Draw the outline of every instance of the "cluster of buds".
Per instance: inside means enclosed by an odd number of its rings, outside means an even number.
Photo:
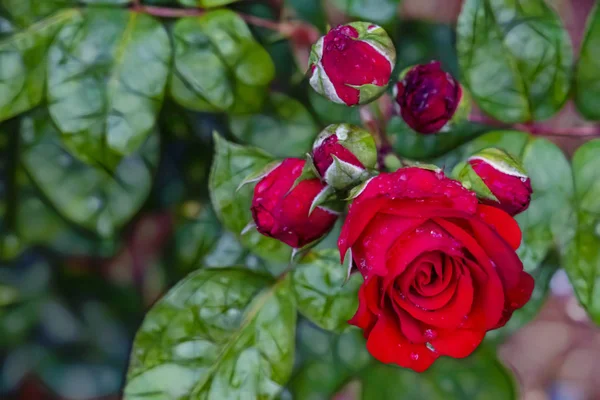
[[[310,247],[326,235],[333,226],[348,197],[349,191],[372,176],[378,157],[374,140],[368,131],[349,124],[334,124],[327,127],[318,135],[306,160],[290,158],[270,166],[254,180],[258,182],[255,188],[251,209],[255,226],[260,233],[277,239],[297,249]],[[354,22],[332,29],[314,44],[311,53],[309,71],[310,84],[319,93],[334,102],[352,106],[368,103],[383,94],[389,83],[396,56],[392,41],[381,27],[367,22]],[[440,62],[427,63],[404,69],[393,88],[396,111],[414,131],[425,134],[442,132],[466,119],[470,110],[470,99],[468,93],[453,76],[441,69]],[[454,170],[455,178],[477,194],[482,202],[493,205],[515,215],[528,207],[532,191],[529,179],[518,162],[500,149],[487,149],[473,156]]]
[[[251,179],[259,182],[255,186],[251,209],[255,226],[260,233],[277,239],[296,249],[302,249],[313,245],[326,235],[333,226],[341,209],[344,205],[342,199],[347,191],[367,179],[377,160],[377,153],[374,140],[368,131],[348,124],[335,124],[327,127],[318,135],[314,143],[312,154],[307,155],[307,160],[289,158],[268,167],[258,176]]]

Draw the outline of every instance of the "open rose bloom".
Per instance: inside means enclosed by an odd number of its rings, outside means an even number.
[[[363,329],[369,352],[383,363],[393,363],[418,371],[425,371],[440,355],[461,358],[470,355],[482,341],[487,331],[501,327],[509,320],[513,311],[523,306],[530,298],[534,284],[532,277],[524,271],[522,263],[515,252],[520,243],[521,233],[516,221],[501,209],[479,204],[474,193],[466,189],[458,182],[446,177],[440,172],[417,168],[403,168],[394,173],[383,173],[370,180],[351,205],[338,242],[340,253],[344,256],[349,248],[354,262],[365,280],[359,292],[359,308],[350,323]]]

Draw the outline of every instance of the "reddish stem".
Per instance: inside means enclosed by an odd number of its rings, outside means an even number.
[[[140,4],[140,0],[136,0],[132,5],[132,9],[138,12],[164,18],[178,18],[200,16],[207,12],[203,9],[193,8],[185,9],[151,6],[145,6]],[[237,14],[248,23],[260,27],[272,30],[278,32],[287,37],[290,37],[296,29],[297,23],[291,22],[280,23],[272,20],[264,19],[256,16],[239,13]]]
[[[532,134],[544,136],[565,137],[600,137],[600,126],[596,125],[591,125],[577,126],[565,128],[557,128],[540,125],[536,125],[535,123],[523,124],[515,124],[513,125],[501,122],[486,116],[478,115],[471,115],[469,121],[499,127],[505,129],[514,129],[531,133]]]

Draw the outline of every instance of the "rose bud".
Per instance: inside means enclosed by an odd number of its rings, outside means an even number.
[[[313,161],[318,172],[326,183],[336,189],[341,190],[347,189],[360,183],[368,177],[368,170],[375,167],[377,160],[377,152],[374,140],[368,131],[349,124],[332,124],[325,128],[317,137],[313,145]]]
[[[456,80],[448,73],[443,71],[439,62],[435,61],[428,64],[418,65],[407,69],[401,73],[400,80],[394,87],[394,95],[396,112],[401,115],[407,125],[417,132],[424,134],[437,133],[449,124],[449,122],[456,123],[465,121],[470,111],[471,103],[466,92]]]
[[[516,160],[504,151],[496,148],[487,148],[468,159],[468,165],[464,165],[458,174],[459,179],[464,185],[477,193],[482,203],[491,205],[499,208],[514,216],[526,210],[530,204],[532,191],[531,182],[520,162]]]
[[[384,363],[394,363],[420,372],[425,370],[440,356],[462,358],[471,354],[481,343],[487,331],[502,327],[510,318],[514,310],[521,308],[529,301],[534,285],[532,277],[524,271],[523,265],[516,252],[521,240],[521,232],[516,220],[500,209],[479,203],[475,194],[439,171],[410,167],[391,173],[382,173],[367,182],[351,203],[338,241],[339,253],[346,256],[347,250],[364,279],[358,294],[359,308],[349,323],[363,329],[367,348],[373,357]]]
[[[364,22],[354,22],[339,26],[331,30],[313,45],[309,61],[310,83],[314,90],[334,102],[351,106],[368,103],[374,100],[384,92],[389,82],[392,70],[395,64],[396,55],[393,43],[383,28],[376,25]]]
[[[317,207],[310,213],[310,209],[314,199],[327,187],[318,179],[302,180],[292,189],[296,180],[301,174],[304,167],[305,161],[300,159],[288,158],[262,178],[255,187],[252,201],[251,210],[256,228],[261,234],[275,238],[297,249],[301,248],[323,237],[333,226],[337,218],[337,213],[322,207]]]

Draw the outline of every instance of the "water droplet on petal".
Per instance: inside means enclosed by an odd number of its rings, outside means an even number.
[[[413,361],[417,361],[419,358],[419,354],[414,352],[413,351],[410,355],[410,357]]]

